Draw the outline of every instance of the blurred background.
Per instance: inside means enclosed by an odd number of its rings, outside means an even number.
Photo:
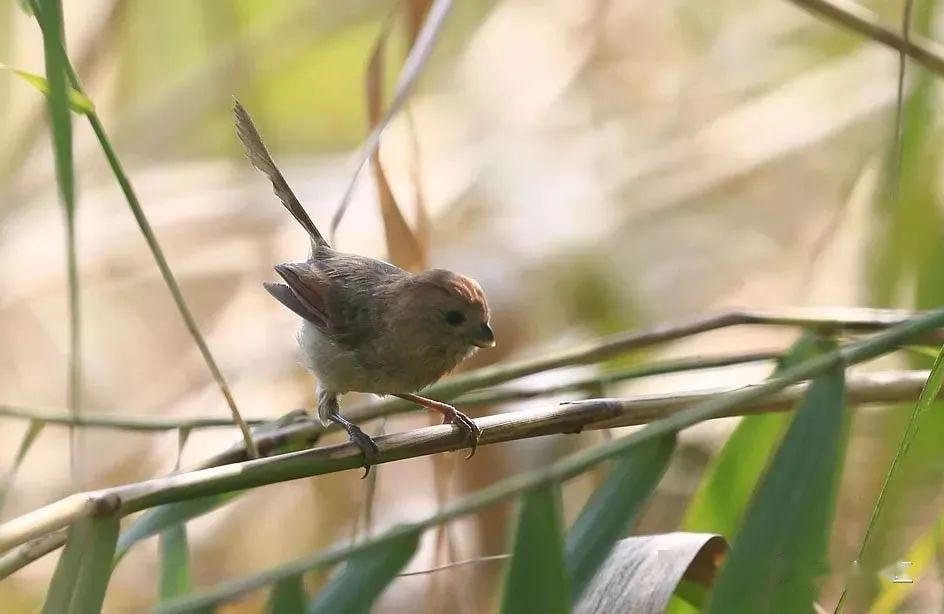
[[[944,292],[938,265],[944,261],[940,214],[940,100],[931,76],[911,65],[906,82],[900,185],[893,178],[898,55],[782,0],[456,2],[406,109],[396,116],[382,138],[381,160],[405,218],[415,228],[429,220],[428,263],[473,275],[488,293],[499,344],[464,367],[535,355],[616,331],[710,314],[736,306],[940,306]],[[244,158],[231,126],[231,96],[240,97],[312,218],[325,230],[354,170],[356,151],[369,131],[365,83],[368,61],[386,18],[394,12],[385,79],[389,99],[410,38],[398,4],[390,1],[264,0],[64,0],[68,52],[114,143],[192,309],[246,417],[273,418],[313,402],[314,379],[300,365],[295,342],[297,318],[262,291],[275,263],[302,257],[308,240]],[[230,415],[178,313],[87,123],[75,116],[84,373],[82,405],[89,412],[177,417]],[[370,524],[363,521],[366,486],[353,471],[262,488],[189,525],[194,582],[198,587],[262,569],[434,510],[440,502],[611,436],[590,432],[485,447],[468,463],[455,453],[379,466]],[[65,411],[68,347],[64,237],[43,98],[26,83],[0,70],[0,403]],[[78,436],[78,475],[69,475],[69,430],[49,425],[18,471],[0,516],[3,521],[73,492],[168,474],[177,462],[178,435],[88,429]],[[910,406],[857,412],[832,540],[838,574],[852,557]],[[489,562],[396,580],[378,605],[378,611],[481,611],[492,606],[503,563]],[[907,546],[939,513],[944,415],[933,417],[918,439],[913,484],[894,498],[895,522],[882,534],[890,553]],[[732,418],[689,430],[637,532],[675,531],[704,465],[736,422]],[[501,505],[426,536],[408,571],[505,551],[512,505]],[[365,171],[337,235],[337,248],[383,258],[388,254],[375,183]],[[157,545],[154,539],[133,550],[112,576],[105,611],[137,612],[154,601]],[[786,331],[737,329],[701,336],[631,360],[783,349],[794,337]],[[43,74],[40,30],[14,0],[0,3],[0,63]],[[768,364],[637,381],[604,391],[612,396],[756,382],[770,372]],[[51,555],[0,584],[0,610],[33,612],[42,601],[57,555]],[[193,466],[239,439],[235,428],[194,431],[182,453],[181,466]],[[935,573],[917,585],[906,603],[916,611],[939,610],[944,594]],[[0,471],[8,471],[28,422],[1,419]],[[602,474],[589,474],[567,484],[564,505],[570,519]],[[862,1],[890,24],[900,23],[901,1]],[[430,423],[423,413],[392,417],[382,428],[400,431]],[[531,377],[535,386],[585,376],[596,366]],[[914,30],[933,33],[932,2],[915,7]],[[226,611],[258,611],[261,593]],[[518,403],[472,410],[479,415],[526,407]],[[835,574],[824,579],[830,596],[841,584]],[[529,402],[543,407],[571,396]]]

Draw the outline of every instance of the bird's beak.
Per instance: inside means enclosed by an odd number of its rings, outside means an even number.
[[[496,344],[494,333],[488,323],[481,324],[482,325],[473,341],[474,345],[481,348],[487,348],[494,347]]]

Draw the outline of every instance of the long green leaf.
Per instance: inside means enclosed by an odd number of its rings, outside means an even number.
[[[159,534],[172,527],[209,512],[227,503],[242,493],[237,492],[214,495],[155,507],[145,513],[127,529],[122,532],[118,540],[115,557],[116,563],[124,556],[133,545],[139,541]]]
[[[161,533],[159,539],[160,565],[161,571],[160,576],[159,597],[162,602],[171,599],[189,592],[191,587],[190,572],[190,561],[186,525],[180,522]]]
[[[844,374],[840,366],[814,380],[751,504],[710,599],[708,613],[791,612],[811,611],[816,592],[815,580],[827,570],[825,558],[847,432],[845,405]]]
[[[82,518],[75,522],[68,530],[66,544],[58,562],[49,587],[43,609],[43,614],[59,614],[67,611],[70,606],[78,579],[83,556],[92,531],[93,518]]]
[[[887,504],[896,488],[901,488],[905,462],[909,457],[909,452],[941,390],[944,385],[944,348],[943,346],[933,365],[928,379],[921,392],[887,473],[867,526],[856,558],[860,565],[859,574],[853,577],[853,581],[844,589],[839,605],[844,603],[848,591],[853,589],[865,593],[877,580],[877,572],[881,565],[880,549],[872,539]]]
[[[421,531],[417,528],[411,531],[403,531],[396,538],[377,545],[349,559],[342,571],[329,582],[315,597],[308,608],[309,614],[326,614],[338,612],[367,613],[380,594],[414,555],[418,544]]]
[[[87,542],[70,610],[76,614],[84,614],[100,611],[112,570],[112,559],[114,554],[119,527],[119,520],[117,516],[93,518],[90,537]]]
[[[271,589],[267,607],[268,614],[301,614],[305,612],[308,599],[305,589],[302,575],[298,574],[278,581]]]
[[[549,483],[523,494],[514,539],[513,553],[504,581],[501,611],[506,614],[540,612],[544,614],[565,613],[570,611],[570,584],[564,560],[563,547],[561,497],[559,483]]]
[[[49,83],[46,79],[39,75],[0,63],[0,70],[6,70],[18,76],[28,83],[43,94],[48,96],[50,91]],[[68,99],[70,108],[75,112],[85,114],[92,112],[94,109],[94,105],[90,99],[82,93],[72,88],[68,88]]]
[[[85,614],[100,611],[112,568],[112,560],[118,533],[119,520],[117,516],[81,518],[69,530],[66,547],[61,556],[52,580],[43,609],[44,614]]]
[[[735,534],[760,478],[789,423],[790,415],[778,413],[743,417],[707,470],[690,504],[682,524],[682,530],[696,532],[715,532],[724,536],[730,541],[734,539]],[[776,377],[784,370],[812,357],[835,349],[835,342],[824,339],[815,333],[807,332],[800,337],[782,358],[771,377]]]
[[[67,78],[67,63],[61,0],[42,0],[41,10],[37,12],[37,18],[41,24],[46,72],[49,88],[47,99],[52,136],[54,158],[58,187],[65,214],[66,262],[69,304],[69,349],[68,386],[67,394],[69,410],[74,413],[80,410],[81,359],[80,302],[76,237],[75,188],[71,114],[69,106],[69,88]],[[70,449],[73,470],[76,469],[76,445],[73,439]]]
[[[636,519],[664,474],[675,448],[676,438],[673,433],[644,443],[632,449],[622,458],[617,461],[606,480],[593,494],[568,532],[565,549],[567,570],[573,585],[572,600],[576,603],[618,540],[623,537],[627,529]]]

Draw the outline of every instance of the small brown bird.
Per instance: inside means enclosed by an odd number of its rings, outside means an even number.
[[[285,283],[265,283],[266,291],[303,319],[298,339],[309,369],[318,377],[317,400],[318,415],[323,424],[337,422],[364,454],[365,477],[379,452],[372,439],[339,413],[338,395],[352,391],[396,396],[444,415],[444,421],[462,430],[470,445],[471,458],[482,432],[468,416],[448,404],[412,394],[441,378],[477,349],[495,346],[486,299],[479,284],[466,276],[438,268],[415,275],[383,261],[333,250],[306,213],[272,159],[245,109],[234,99],[235,128],[252,164],[268,176],[279,199],[307,232],[311,240],[310,256],[306,262],[284,263],[274,267]]]

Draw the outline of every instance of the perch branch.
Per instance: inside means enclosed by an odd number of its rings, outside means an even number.
[[[78,517],[115,512],[124,515],[162,504],[360,467],[362,462],[360,450],[349,442],[159,478],[93,492],[77,494],[0,525],[0,552],[64,527]],[[548,409],[520,411],[483,417],[474,420],[483,432],[480,446],[552,434],[578,432],[582,430],[656,423],[689,414],[684,409],[725,400],[724,405],[703,419],[786,411],[805,393],[807,386],[801,379],[774,379],[761,384],[676,394],[646,395],[621,399],[599,399],[568,403]],[[850,374],[848,381],[848,403],[857,405],[915,400],[927,378],[927,371]],[[462,434],[451,425],[437,425],[376,438],[381,463],[461,449],[465,444]]]
[[[768,351],[720,356],[698,357],[656,362],[608,373],[592,375],[565,383],[533,388],[492,389],[459,396],[456,402],[462,405],[485,405],[508,401],[531,399],[574,391],[583,391],[602,383],[612,383],[658,375],[680,373],[695,370],[774,360],[780,356],[780,352]],[[137,431],[166,431],[170,430],[233,427],[233,420],[213,417],[165,418],[116,414],[87,413],[77,416],[64,412],[0,404],[0,417],[16,419],[34,420],[49,424],[67,425]],[[263,418],[247,418],[245,422],[254,426],[268,422]]]
[[[616,334],[576,348],[538,358],[484,367],[443,380],[425,389],[426,396],[460,404],[460,395],[474,390],[497,385],[538,373],[571,366],[591,364],[617,357],[633,351],[689,337],[698,334],[741,325],[758,325],[820,330],[824,333],[863,333],[877,331],[899,324],[918,314],[910,311],[849,308],[820,309],[735,310],[683,322]],[[288,445],[297,450],[313,445],[325,430],[319,423],[302,420],[255,436],[255,440],[263,455],[284,449]],[[345,416],[357,423],[388,415],[414,410],[414,405],[396,398],[388,398],[382,401],[365,403],[344,409]],[[204,461],[198,468],[205,468],[248,460],[244,448],[238,443],[231,448]]]

